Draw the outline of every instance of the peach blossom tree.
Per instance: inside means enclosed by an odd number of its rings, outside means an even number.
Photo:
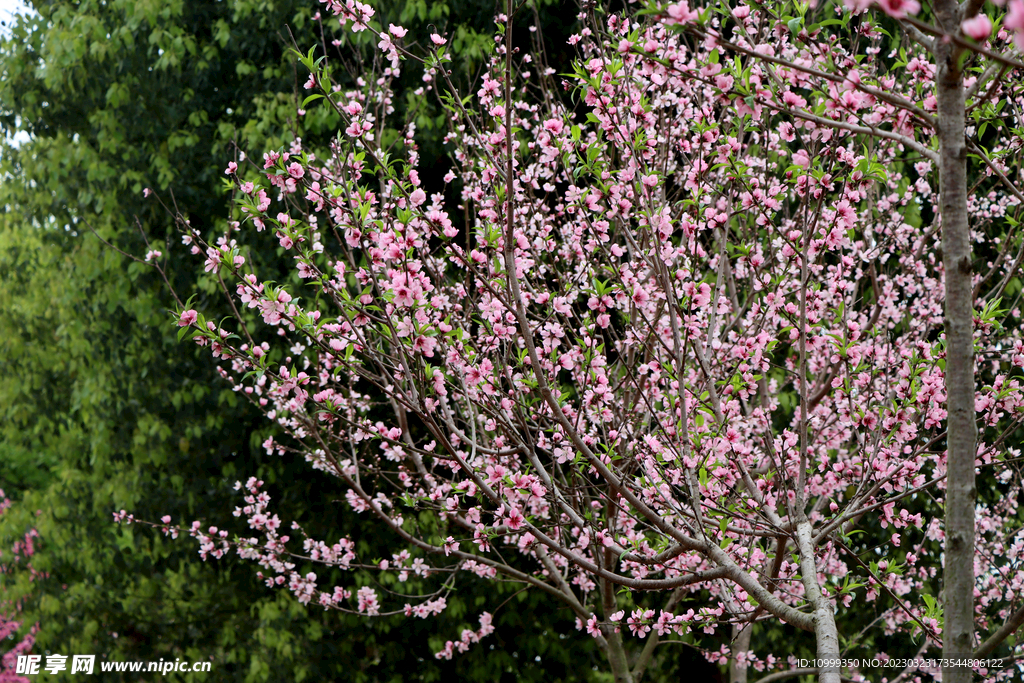
[[[286,586],[302,602],[369,615],[438,613],[461,575],[520,583],[562,602],[605,653],[616,682],[639,681],[669,641],[714,642],[704,653],[738,681],[816,674],[823,683],[886,677],[1006,680],[1017,675],[1015,631],[1024,622],[1020,453],[1024,343],[1020,330],[1022,41],[1024,0],[1003,7],[975,1],[803,3],[650,4],[623,15],[588,5],[581,12],[574,74],[555,74],[539,52],[513,42],[512,3],[496,19],[495,53],[475,92],[458,94],[447,77],[447,35],[416,36],[375,22],[373,8],[356,0],[328,2],[348,41],[376,46],[378,69],[346,75],[315,48],[297,56],[309,73],[303,107],[329,107],[340,122],[331,148],[317,156],[301,146],[233,160],[226,170],[235,194],[233,220],[220,238],[193,230],[180,215],[185,240],[234,307],[230,321],[214,322],[189,301],[174,311],[182,336],[210,349],[223,375],[279,428],[266,451],[306,459],[312,469],[346,487],[345,506],[390,528],[395,552],[385,559],[360,557],[354,538],[314,538],[286,517],[257,478],[240,483],[242,535],[205,523],[156,525],[197,539],[204,558],[234,551],[256,563],[267,586]],[[442,179],[420,177],[415,125],[404,121],[398,142],[383,135],[392,114],[395,80],[407,60],[417,61],[449,112],[453,170]],[[297,277],[283,284],[263,279],[246,245],[274,239]],[[759,649],[757,634],[774,624],[809,633],[807,665],[788,653]],[[449,658],[490,633],[487,612],[437,654]],[[878,645],[884,640],[904,654],[894,660]]]

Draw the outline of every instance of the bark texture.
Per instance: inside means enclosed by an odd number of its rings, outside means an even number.
[[[816,654],[819,661],[830,665],[818,668],[818,683],[841,683],[840,668],[837,664],[840,658],[838,633],[831,601],[822,594],[819,582],[812,539],[813,532],[811,523],[805,517],[797,524],[796,535],[802,581],[805,592],[805,598],[813,611],[812,615],[817,647]]]
[[[973,343],[972,260],[968,214],[965,124],[965,94],[961,64],[962,52],[952,41],[935,41],[938,120],[942,249],[945,274],[945,321],[946,355],[945,384],[947,399],[947,486],[945,515],[943,659],[971,658],[974,632],[973,588],[974,532],[976,434],[974,400],[975,393]],[[939,27],[950,34],[958,33],[962,17],[960,7],[955,0],[936,0],[934,7]],[[967,683],[974,678],[969,667],[943,667],[944,683]]]
[[[750,647],[751,637],[753,629],[753,623],[749,623],[738,626],[734,626],[734,635],[732,645],[733,658],[730,663],[730,683],[747,683],[748,677],[748,668],[746,664],[738,661],[736,657],[737,653],[748,651]]]

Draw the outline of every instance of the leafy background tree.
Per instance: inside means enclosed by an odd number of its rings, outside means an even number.
[[[268,591],[241,562],[203,563],[188,546],[111,524],[111,511],[126,507],[155,518],[172,511],[200,518],[230,505],[233,479],[255,471],[291,503],[311,499],[305,465],[263,452],[260,418],[225,385],[216,385],[209,359],[182,349],[166,325],[170,296],[160,277],[100,242],[134,253],[146,250],[143,233],[168,257],[167,273],[189,271],[175,266],[187,257],[163,213],[142,198],[143,187],[152,187],[206,232],[227,216],[220,174],[235,145],[249,150],[280,149],[299,131],[315,145],[334,135],[328,119],[292,120],[302,83],[286,47],[321,42],[315,2],[85,1],[35,1],[34,12],[15,21],[0,43],[0,131],[28,141],[0,148],[0,412],[0,485],[18,501],[0,521],[0,541],[15,538],[30,522],[43,537],[34,565],[48,574],[26,597],[24,625],[40,622],[35,653],[96,654],[115,660],[212,660],[217,681],[340,680],[577,680],[591,676],[595,655],[589,639],[540,596],[507,589],[508,604],[496,612],[492,649],[482,648],[450,662],[433,660],[439,642],[456,634],[492,588],[466,584],[440,622],[362,620],[302,607],[280,592]],[[491,46],[491,3],[411,0],[380,11],[420,32],[429,24],[447,29],[462,65],[456,76],[468,84]],[[410,92],[404,103],[426,135],[424,165],[438,163],[442,114],[412,93],[418,77],[410,72],[402,83]],[[306,523],[374,537],[372,527],[336,509],[309,509]],[[553,4],[537,14],[559,46],[575,18]]]

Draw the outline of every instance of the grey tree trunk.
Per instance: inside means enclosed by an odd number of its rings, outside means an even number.
[[[818,667],[818,683],[841,683],[841,673],[839,665],[840,655],[838,632],[831,601],[823,595],[819,584],[812,540],[812,526],[800,510],[799,515],[804,518],[797,523],[796,536],[798,554],[801,570],[801,579],[805,589],[805,599],[813,611],[814,631],[817,645],[816,654],[818,661],[826,665]]]
[[[627,655],[622,641],[621,634],[613,628],[609,628],[605,630],[605,636],[607,643],[606,654],[614,677],[615,683],[633,683],[633,677],[629,667]]]
[[[753,622],[741,625],[737,625],[733,627],[733,639],[732,646],[733,658],[730,665],[730,683],[747,683],[748,677],[748,667],[745,663],[741,663],[736,659],[736,655],[741,652],[749,651],[752,632],[754,627]]]
[[[974,403],[972,263],[967,201],[965,121],[965,94],[961,64],[962,51],[953,41],[935,40],[936,89],[940,151],[940,187],[942,247],[945,276],[945,326],[946,348],[945,386],[947,398],[947,469],[945,510],[943,659],[971,658],[974,632],[973,588],[976,429]],[[960,5],[954,0],[937,0],[933,5],[939,27],[949,34],[957,34],[962,19]],[[944,666],[943,683],[969,683],[974,677],[969,667]]]

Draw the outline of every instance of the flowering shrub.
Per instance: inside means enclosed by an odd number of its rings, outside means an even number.
[[[0,552],[0,579],[12,576],[16,568],[24,562],[32,577],[36,576],[35,571],[28,562],[35,552],[35,541],[39,533],[34,528],[25,533],[22,539],[15,542],[7,553]],[[0,661],[0,683],[28,683],[29,679],[16,674],[17,657],[30,652],[35,640],[36,627],[32,627],[24,636],[2,654]],[[14,641],[22,623],[16,620],[16,615],[21,606],[6,599],[0,599],[0,641]],[[5,497],[4,491],[0,489],[0,517],[11,505],[11,501]]]
[[[507,15],[496,17],[499,38],[490,68],[471,98],[452,93],[446,79],[446,37],[431,34],[423,79],[445,97],[455,169],[444,178],[445,191],[428,193],[418,170],[414,125],[407,125],[399,153],[380,135],[409,38],[400,26],[376,27],[368,4],[330,0],[329,9],[354,31],[373,31],[388,67],[345,88],[313,50],[299,59],[310,70],[306,102],[334,108],[342,131],[323,161],[296,144],[287,152],[267,152],[259,169],[243,157],[225,169],[237,191],[238,222],[214,244],[188,226],[185,239],[237,306],[233,322],[217,324],[187,303],[175,313],[181,334],[210,349],[225,377],[279,426],[282,435],[263,444],[269,454],[297,455],[346,486],[348,507],[390,526],[397,546],[387,560],[360,558],[353,539],[316,539],[281,519],[261,481],[239,482],[250,538],[197,522],[185,529],[163,519],[164,532],[195,536],[204,558],[236,551],[260,565],[267,586],[287,585],[300,601],[369,615],[438,613],[458,572],[526,584],[563,602],[604,650],[617,681],[640,678],[659,640],[732,630],[733,642],[706,653],[712,661],[732,664],[735,678],[788,665],[782,654],[751,649],[751,633],[767,618],[813,633],[818,658],[888,658],[877,647],[883,636],[922,656],[944,642],[946,656],[988,658],[1024,620],[1018,433],[1024,413],[1020,382],[1024,343],[1020,331],[1019,132],[1002,112],[1024,105],[1013,43],[1024,27],[1024,1],[1013,0],[998,32],[978,2],[953,17],[941,2],[930,24],[913,1],[833,5],[652,5],[633,17],[582,12],[575,72],[562,81],[536,56],[510,49]],[[416,599],[373,585],[329,585],[299,562],[397,577],[447,576],[442,588]],[[274,238],[306,287],[265,281],[247,259],[245,240]],[[489,615],[437,654],[448,658],[491,632]],[[871,666],[828,665],[800,672],[864,680]],[[1011,659],[980,666],[988,681],[1012,678]],[[857,609],[873,611],[863,635],[842,626]],[[906,675],[939,674],[929,663],[910,663]],[[908,46],[889,39],[894,27],[916,42]],[[634,658],[622,631],[643,642]],[[967,625],[953,619],[966,599]],[[961,550],[968,567],[950,569]]]

